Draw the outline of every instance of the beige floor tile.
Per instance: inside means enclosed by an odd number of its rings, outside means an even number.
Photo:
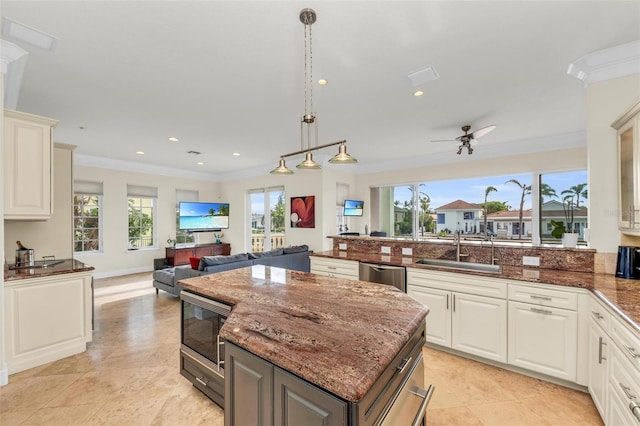
[[[441,409],[437,409],[427,408],[427,426],[450,426],[454,425],[475,426],[481,426],[484,424],[466,407],[455,407],[457,408]]]
[[[120,426],[131,425],[139,426],[151,424],[152,420],[157,416],[168,397],[161,398],[146,398],[142,399],[126,398],[122,398],[108,402],[89,419],[88,423],[92,425],[115,425]]]
[[[174,397],[168,399],[160,411],[153,420],[151,424],[155,426],[165,425],[168,426],[189,424],[190,425],[224,426],[224,413],[222,409],[213,403],[195,388],[191,387],[190,391],[182,395]]]
[[[33,410],[25,410],[27,411],[4,412],[0,413],[0,425],[5,426],[16,426],[21,424],[31,416],[33,415]]]
[[[475,417],[479,419],[485,425],[499,425],[538,426],[553,425],[553,423],[536,414],[529,409],[528,405],[520,401],[511,401],[509,402],[502,402],[477,405],[468,407]]]
[[[65,407],[42,408],[38,410],[30,417],[20,426],[35,425],[42,425],[53,426],[57,425],[66,426],[81,426],[90,424],[89,419],[106,404],[104,403],[99,403],[95,404],[80,405]]]
[[[79,374],[65,374],[67,375],[38,376],[28,377],[20,379],[14,379],[10,375],[9,384],[0,388],[0,413],[24,411],[30,410],[34,412],[56,398],[59,394],[65,392],[77,380],[83,375]]]

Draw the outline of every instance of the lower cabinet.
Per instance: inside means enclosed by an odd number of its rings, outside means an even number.
[[[226,341],[225,372],[225,426],[242,425],[285,425],[326,426],[347,424],[347,403],[274,366],[268,362]]]
[[[607,335],[599,325],[592,320],[590,325],[589,334],[588,388],[595,405],[599,412],[602,418],[606,418],[606,389],[608,385],[608,367],[610,362],[609,349],[609,339]]]
[[[359,262],[351,260],[319,257],[315,256],[310,256],[310,272],[316,274],[330,277],[357,280],[359,279]]]
[[[611,425],[626,425],[635,426],[640,425],[640,372],[630,363],[622,352],[618,347],[612,348],[611,371],[609,375],[608,404],[608,408],[609,412],[607,417],[606,424]]]
[[[474,287],[472,283],[466,289],[460,287],[467,283],[460,283],[452,284],[444,277],[429,271],[422,271],[408,270],[407,294],[429,307],[430,311],[426,321],[427,325],[427,341],[436,344],[500,362],[507,362],[507,301],[499,298],[487,297],[470,293],[476,291],[483,291],[483,289]],[[452,288],[469,292],[447,290]],[[495,284],[497,288],[501,284]]]
[[[577,352],[577,312],[544,306],[509,301],[509,355],[508,360],[509,364],[563,379],[575,382],[577,374],[576,362]]]

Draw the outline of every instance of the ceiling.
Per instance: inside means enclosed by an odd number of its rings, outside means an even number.
[[[304,28],[298,17],[301,8],[315,8],[319,20],[312,26],[314,79],[327,78],[329,85],[313,87],[314,107],[318,117],[321,144],[347,139],[349,151],[360,163],[344,167],[353,174],[440,162],[459,162],[488,156],[585,145],[585,90],[582,82],[567,74],[569,64],[593,52],[640,39],[640,1],[470,1],[371,1],[273,2],[219,1],[3,1],[1,15],[59,38],[54,51],[47,51],[9,37],[3,37],[29,52],[20,87],[17,110],[59,119],[55,140],[77,146],[76,157],[80,163],[118,165],[222,180],[266,173],[277,165],[278,156],[300,149],[300,118],[304,111]],[[498,127],[479,141],[473,155],[456,156],[456,143],[431,143],[431,139],[452,139],[460,135],[464,123],[475,129],[494,124]],[[441,78],[415,88],[407,75],[432,64]],[[318,153],[325,161],[338,150],[327,148]],[[424,96],[413,97],[415,89],[424,90]],[[299,162],[288,158],[290,168]]]

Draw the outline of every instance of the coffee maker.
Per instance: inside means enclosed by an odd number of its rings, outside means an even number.
[[[628,279],[640,279],[640,247],[626,246],[618,246],[618,252],[616,270],[616,277]]]

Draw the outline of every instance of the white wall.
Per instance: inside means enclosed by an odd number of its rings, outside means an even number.
[[[590,244],[603,253],[617,253],[617,246],[621,243],[621,234],[618,230],[618,187],[617,132],[610,125],[629,108],[640,99],[640,73],[629,76],[592,84],[587,87],[587,129],[589,176],[588,186],[590,202],[589,207]],[[640,246],[640,238],[626,237],[622,238],[626,245]],[[610,264],[613,260],[611,256]]]
[[[220,184],[211,182],[101,168],[84,166],[75,166],[74,179],[91,181],[103,183],[102,228],[103,247],[101,253],[76,254],[75,258],[94,267],[96,278],[153,270],[154,258],[164,258],[168,238],[175,239],[176,189],[198,190],[200,201],[226,201],[220,194]],[[158,191],[155,222],[156,228],[157,248],[128,251],[127,184],[156,187]],[[198,242],[212,242],[214,238],[212,233],[197,233]],[[232,219],[231,226],[241,226]]]

